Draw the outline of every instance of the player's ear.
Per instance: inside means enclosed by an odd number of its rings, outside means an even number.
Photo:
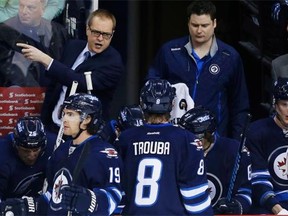
[[[213,21],[213,27],[216,28],[217,26],[217,22],[216,17]]]

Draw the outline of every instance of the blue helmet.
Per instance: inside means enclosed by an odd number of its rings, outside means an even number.
[[[288,78],[279,77],[275,83],[274,85],[273,94],[275,100],[288,100]]]
[[[130,105],[126,106],[123,106],[120,110],[117,121],[117,125],[121,131],[128,129],[128,128],[140,126],[144,124],[144,114],[142,109],[141,106],[137,105]]]
[[[47,139],[46,134],[44,128],[44,126],[41,121],[38,117],[34,117],[28,116],[27,117],[19,118],[15,127],[14,126],[13,139],[13,145],[15,146],[19,146],[30,149],[37,148],[41,147],[41,149],[45,149],[47,144]]]
[[[163,114],[171,111],[172,109],[172,102],[175,96],[175,88],[171,86],[171,85],[167,80],[161,79],[150,79],[152,80],[148,80],[142,88],[140,94],[140,101],[143,111],[148,113]]]
[[[102,105],[98,98],[95,96],[90,94],[82,93],[76,93],[66,98],[61,107],[61,114],[64,108],[73,110],[79,112],[81,120],[83,121],[88,115],[90,115],[92,119],[90,123],[87,125],[87,129],[89,133],[94,134],[98,129],[102,122]]]
[[[181,117],[179,121],[179,125],[190,131],[196,135],[204,135],[205,132],[214,133],[216,130],[216,123],[217,125],[216,119],[212,112],[205,108],[201,106],[198,106],[188,111]]]

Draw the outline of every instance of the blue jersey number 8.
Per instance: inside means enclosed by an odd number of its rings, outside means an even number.
[[[162,162],[158,159],[153,158],[149,158],[147,159],[143,159],[139,164],[138,169],[137,180],[138,182],[136,186],[135,203],[140,206],[148,206],[154,204],[157,199],[159,186],[158,181],[160,180],[162,168]],[[146,188],[148,191],[147,193],[143,193]],[[150,173],[148,177],[147,173],[150,169]]]

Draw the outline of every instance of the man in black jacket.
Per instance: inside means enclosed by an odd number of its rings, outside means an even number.
[[[77,92],[87,92],[87,87],[84,72],[91,71],[91,77],[93,89],[91,93],[99,98],[103,106],[103,115],[105,120],[109,119],[109,115],[110,103],[113,97],[115,90],[124,70],[122,59],[118,51],[113,48],[110,44],[116,27],[116,20],[113,14],[106,10],[98,9],[89,15],[86,29],[87,41],[81,40],[70,40],[65,47],[61,62],[54,59],[33,46],[22,43],[17,44],[22,50],[22,52],[26,58],[34,62],[39,62],[45,66],[46,70],[46,75],[54,81],[52,85],[47,88],[45,99],[42,110],[42,120],[45,125],[60,125],[60,120],[57,115],[59,106],[65,98],[67,92],[69,92],[73,81],[78,81],[78,85]],[[86,53],[91,57],[86,60]]]

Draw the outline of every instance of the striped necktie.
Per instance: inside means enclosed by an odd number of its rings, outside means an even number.
[[[87,50],[84,54],[85,57],[83,62],[87,60],[91,57],[91,53],[88,51]]]

